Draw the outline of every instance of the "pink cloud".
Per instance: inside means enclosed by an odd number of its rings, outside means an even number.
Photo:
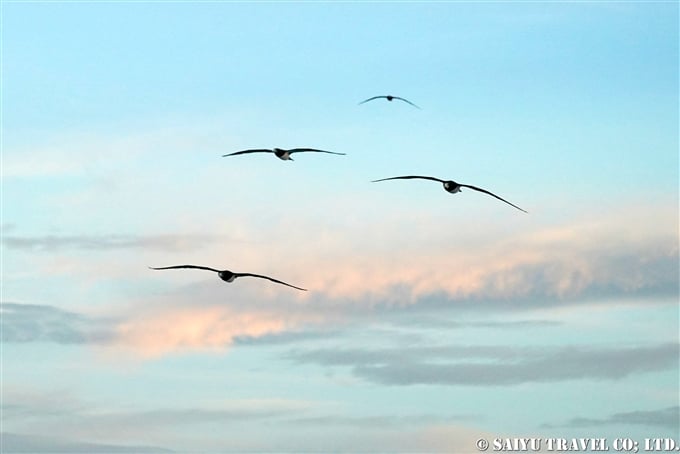
[[[631,220],[628,213],[610,213],[606,218],[594,217],[595,221],[576,221],[567,225],[534,227],[531,231],[506,235],[499,226],[486,232],[483,237],[472,241],[461,241],[455,233],[429,226],[429,234],[415,231],[413,242],[422,244],[420,249],[394,241],[395,247],[391,249],[366,245],[356,257],[343,250],[326,246],[327,251],[322,260],[310,260],[304,283],[312,289],[319,289],[329,298],[361,299],[370,294],[375,301],[400,294],[394,304],[411,304],[423,296],[436,293],[444,293],[453,298],[474,299],[514,299],[534,295],[560,299],[576,298],[596,288],[607,288],[623,294],[666,285],[677,279],[678,245],[678,225],[673,220],[673,211],[652,210]],[[332,268],[323,264],[330,261]],[[388,230],[384,236],[393,236]]]
[[[151,312],[128,320],[117,327],[118,343],[131,348],[142,356],[156,356],[172,352],[187,350],[221,350],[231,345],[236,337],[243,336],[257,337],[292,329],[309,320],[302,320],[298,317],[285,316],[281,313],[262,311],[244,311],[225,306],[201,306],[193,308],[172,308]]]
[[[342,236],[322,235],[309,236],[304,228],[284,229],[288,241],[277,241],[277,230],[272,233],[272,241],[261,244],[223,243],[182,258],[182,262],[221,267],[226,256],[239,263],[235,270],[265,274],[308,288],[310,292],[299,292],[265,281],[245,277],[229,284],[220,281],[213,274],[200,271],[151,272],[139,263],[139,256],[135,256],[135,267],[121,259],[114,264],[120,273],[134,273],[134,282],[146,285],[153,280],[164,293],[161,298],[144,298],[117,309],[117,344],[126,346],[144,356],[155,356],[182,350],[217,350],[230,346],[238,336],[256,337],[314,326],[336,326],[388,307],[396,308],[420,304],[428,298],[440,297],[449,304],[471,306],[496,301],[507,302],[507,308],[536,308],[538,303],[555,307],[593,296],[598,298],[677,291],[678,251],[678,228],[674,210],[652,207],[632,219],[625,209],[609,213],[607,217],[584,215],[585,221],[538,225],[522,231],[498,224],[464,235],[441,224],[422,222],[417,231],[404,233],[403,229],[351,228]],[[168,258],[167,251],[144,251],[144,264],[174,263],[177,257]],[[293,267],[280,257],[295,257]],[[100,273],[101,267],[82,266]],[[133,279],[119,273],[119,279]]]

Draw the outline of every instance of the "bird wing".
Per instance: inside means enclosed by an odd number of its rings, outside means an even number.
[[[308,290],[303,288],[297,287],[292,285],[276,279],[266,276],[257,274],[247,273],[235,273],[233,274],[237,277],[254,277],[266,279],[276,283],[291,287],[302,291],[306,291]]]
[[[186,268],[207,270],[220,273],[220,270],[208,267],[192,265],[175,265],[177,266],[159,267],[148,267],[151,269],[156,270],[177,269]]]
[[[222,157],[232,156],[250,153],[256,153],[260,152],[273,153],[273,150],[269,149],[247,149],[249,150],[244,150],[235,152],[233,153],[222,155]]]
[[[389,180],[402,179],[423,179],[435,181],[443,183],[445,181],[434,177],[424,176],[399,176],[397,177],[393,177],[376,180],[371,181],[376,182]]]
[[[381,96],[375,96],[367,99],[357,104],[360,105],[364,103],[369,102],[369,101],[381,98],[387,98],[387,96],[383,95],[379,95]]]
[[[339,155],[345,155],[345,153],[341,153],[328,151],[324,150],[309,148],[294,148],[294,149],[287,150],[290,154],[300,152],[319,152],[332,154]]]
[[[396,96],[393,96],[393,99],[396,99],[401,100],[417,108],[422,110],[421,108],[408,100],[404,98]]]
[[[514,207],[523,212],[528,213],[528,212],[523,209],[519,207],[491,192],[481,188],[475,186],[463,184],[460,184],[461,187],[465,187],[481,192],[485,193],[494,197]]]

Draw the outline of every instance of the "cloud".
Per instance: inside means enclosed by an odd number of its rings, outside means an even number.
[[[184,234],[128,235],[112,234],[110,235],[71,235],[17,236],[4,236],[2,240],[5,246],[12,249],[36,251],[54,251],[66,249],[99,250],[128,249],[151,249],[169,251],[176,251],[185,250],[208,246],[216,241],[225,240],[225,236],[212,235]]]
[[[415,328],[461,325],[441,318],[446,311],[486,314],[552,309],[582,304],[617,304],[623,301],[677,303],[679,295],[680,255],[677,224],[667,207],[654,207],[633,220],[621,214],[556,225],[532,226],[530,230],[504,232],[507,226],[494,226],[461,242],[457,231],[425,220],[406,233],[404,228],[381,231],[350,224],[345,235],[330,235],[325,229],[310,237],[306,228],[287,219],[273,225],[260,246],[266,246],[267,255],[243,242],[211,241],[223,237],[175,234],[159,235],[12,236],[4,238],[5,246],[43,251],[69,249],[99,250],[149,248],[142,265],[137,254],[121,254],[120,260],[103,263],[93,254],[71,257],[68,268],[62,262],[63,256],[35,263],[41,272],[60,277],[87,276],[91,286],[115,276],[117,283],[140,287],[139,296],[109,303],[106,308],[114,315],[110,323],[85,315],[42,313],[45,324],[33,326],[30,318],[8,320],[8,341],[49,340],[60,342],[101,343],[128,347],[148,357],[177,351],[222,349],[236,343],[281,343],[331,334],[351,323],[366,323],[380,314],[381,320],[409,319]],[[218,267],[228,258],[238,258],[238,270],[261,272],[310,289],[306,294],[291,293],[271,283],[242,279],[228,285],[202,272],[153,272],[153,282],[140,272],[146,264],[169,264],[167,251],[210,245],[207,249],[181,260]],[[466,327],[517,328],[540,324],[559,324],[554,321],[515,321],[516,325],[492,321],[466,322]],[[380,376],[385,366],[367,368],[363,373]],[[271,257],[295,257],[294,265]],[[249,226],[240,224],[239,231],[250,231]],[[231,231],[219,226],[215,231]]]
[[[367,427],[387,427],[398,428],[408,427],[427,426],[473,420],[480,416],[468,414],[447,415],[419,414],[417,415],[400,416],[388,415],[362,416],[343,416],[339,415],[313,416],[288,419],[286,422],[293,425],[334,426],[344,426],[360,428]]]
[[[409,306],[434,298],[448,302],[473,302],[494,307],[527,308],[545,305],[547,300],[555,304],[571,304],[575,301],[629,297],[677,297],[680,256],[678,240],[677,208],[656,206],[640,208],[639,218],[631,219],[628,210],[611,211],[604,217],[599,213],[581,214],[582,218],[556,223],[540,219],[517,225],[512,223],[485,225],[483,229],[465,224],[452,226],[427,216],[416,223],[400,218],[379,224],[377,228],[350,226],[342,238],[328,237],[314,247],[323,260],[313,256],[303,260],[306,284],[328,299],[362,302],[367,305]],[[393,228],[393,222],[402,222],[399,228]],[[285,251],[289,257],[294,251]],[[297,244],[294,238],[289,244]]]
[[[89,415],[98,419],[98,423],[105,427],[132,427],[155,426],[162,427],[194,425],[204,426],[208,424],[241,423],[256,420],[265,420],[287,416],[300,410],[282,407],[266,408],[251,408],[241,407],[229,408],[226,404],[223,408],[161,408],[147,411],[127,412],[99,412],[95,415]]]
[[[111,342],[115,338],[114,320],[93,318],[78,313],[66,311],[52,306],[42,305],[7,303],[0,303],[2,334],[2,342],[53,342],[61,344],[103,344]]]
[[[40,435],[30,435],[2,432],[0,435],[0,450],[4,453],[106,453],[169,453],[173,451],[159,447],[109,444],[92,443],[63,438],[39,436]]]
[[[243,399],[216,401],[202,407],[164,407],[149,409],[117,409],[116,405],[88,404],[70,398],[36,395],[25,392],[18,394],[11,388],[7,394],[7,406],[5,424],[11,434],[22,433],[32,434],[11,437],[5,447],[11,447],[6,452],[46,452],[44,446],[52,441],[55,448],[53,452],[101,452],[111,446],[110,452],[127,452],[135,450],[130,446],[119,446],[117,440],[125,439],[140,452],[162,452],[162,448],[154,448],[161,439],[164,446],[182,451],[241,452],[247,451],[272,452],[360,451],[365,452],[449,452],[442,447],[460,446],[462,434],[467,445],[473,435],[481,433],[458,425],[467,420],[478,419],[475,415],[459,414],[449,415],[415,414],[396,416],[380,414],[364,416],[355,416],[329,412],[323,408],[334,404],[322,401],[301,401],[281,399]],[[70,440],[58,438],[54,434],[69,433]],[[263,426],[267,428],[268,437],[258,437]],[[27,408],[32,410],[16,412],[16,408]],[[85,442],[72,440],[97,440]]]
[[[544,306],[547,300],[553,303],[570,304],[576,301],[604,300],[619,297],[672,297],[678,295],[679,256],[677,242],[671,238],[655,238],[641,244],[619,244],[607,249],[603,247],[600,239],[586,233],[582,238],[575,233],[567,240],[543,242],[519,239],[513,245],[503,244],[474,251],[466,250],[457,251],[455,258],[437,251],[431,251],[423,257],[380,260],[364,267],[355,265],[348,269],[342,262],[336,264],[333,278],[313,272],[308,287],[321,289],[325,297],[365,301],[369,304],[402,306],[411,305],[434,299],[447,302],[474,302],[484,305],[516,309]]]
[[[419,384],[477,386],[514,385],[531,382],[538,383],[585,379],[606,380],[617,380],[634,374],[678,368],[680,346],[673,342],[659,345],[622,348],[591,348],[574,346],[555,348],[519,348],[503,346],[452,346],[365,350],[339,349],[323,349],[289,353],[288,358],[296,362],[318,364],[325,366],[350,366],[353,375],[378,384],[403,386]]]
[[[148,303],[146,307],[133,309],[127,308],[116,316],[98,317],[45,305],[6,303],[0,304],[2,315],[2,341],[8,343],[49,342],[60,344],[75,344],[117,348],[123,348],[145,357],[155,357],[173,352],[192,351],[222,351],[232,345],[246,347],[250,346],[303,344],[309,342],[324,341],[346,335],[352,325],[372,323],[370,315],[359,314],[355,318],[337,319],[335,323],[313,311],[307,312],[305,307],[283,304],[280,312],[258,307],[247,307],[237,304],[212,304],[199,298],[195,304],[188,306],[172,299]],[[554,326],[562,323],[544,320],[486,321],[452,321],[440,316],[411,316],[397,313],[380,321],[388,335],[395,337],[405,328],[409,330],[464,328],[522,329],[528,326]],[[372,325],[372,331],[381,329]]]
[[[83,401],[60,389],[45,392],[10,386],[3,390],[3,421],[5,429],[13,434],[28,434],[12,437],[2,452],[161,452],[166,450],[154,447],[159,445],[192,452],[213,434],[219,434],[221,443],[227,443],[238,435],[240,431],[254,423],[272,423],[302,416],[317,404],[312,401],[281,399],[215,399],[201,406],[171,406],[173,402],[167,402],[167,406],[144,407],[139,401],[133,406],[119,402],[97,403]],[[124,440],[132,446],[119,446],[120,440]],[[46,448],[52,441],[55,447],[54,451]],[[62,438],[60,434],[68,434],[68,439]],[[187,437],[187,429],[191,435]]]
[[[221,349],[232,344],[236,337],[256,337],[286,330],[293,323],[276,313],[254,311],[244,312],[224,306],[214,306],[212,307],[203,307],[198,310],[191,308],[177,308],[129,319],[118,327],[118,340],[146,356],[155,356],[173,351],[190,350],[211,350]]]
[[[670,407],[654,410],[641,410],[628,412],[616,413],[602,419],[586,417],[573,418],[566,422],[561,424],[544,424],[543,427],[548,428],[559,428],[566,427],[571,428],[592,427],[606,425],[642,425],[654,427],[659,427],[676,428],[680,427],[680,406],[675,405]]]
[[[342,334],[342,330],[322,330],[311,328],[309,329],[297,329],[265,334],[257,336],[247,335],[242,335],[236,336],[233,340],[235,344],[246,346],[251,345],[255,346],[260,345],[278,345],[325,339],[336,337]]]
[[[174,306],[169,302],[162,308],[153,305],[114,317],[94,317],[46,305],[7,303],[0,304],[3,343],[51,342],[61,344],[78,344],[128,348],[144,356],[156,356],[174,351],[195,350],[221,350],[237,342],[241,344],[286,343],[297,339],[316,338],[323,336],[321,331],[304,331],[302,327],[320,321],[312,317],[293,313],[286,315],[280,313],[254,308],[231,307],[227,305],[199,304],[195,306]]]
[[[431,330],[466,328],[518,329],[549,327],[563,326],[565,322],[560,320],[535,319],[519,320],[505,320],[499,321],[485,320],[481,321],[469,320],[462,321],[449,319],[440,311],[436,311],[436,315],[428,314],[424,311],[420,314],[415,314],[411,311],[406,310],[402,312],[393,314],[386,322],[392,325],[400,327]]]
[[[143,164],[145,157],[157,154],[161,149],[166,156],[183,153],[189,148],[220,149],[223,145],[215,135],[206,134],[207,131],[218,131],[218,120],[206,118],[202,120],[199,129],[181,123],[158,126],[143,125],[135,131],[125,134],[102,134],[94,131],[90,132],[60,133],[46,140],[41,138],[30,143],[26,142],[20,145],[10,146],[6,145],[3,157],[3,177],[13,179],[34,179],[54,177],[89,177],[93,174],[105,175],[118,172],[122,169],[135,169],[142,166],[133,164]]]

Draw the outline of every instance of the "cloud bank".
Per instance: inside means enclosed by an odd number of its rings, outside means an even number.
[[[9,303],[0,303],[2,338],[2,342],[52,342],[60,344],[104,344],[112,342],[115,338],[114,319],[98,319],[74,312],[66,311],[53,306]]]
[[[552,348],[522,348],[502,346],[450,346],[367,350],[349,349],[321,349],[290,353],[288,358],[296,363],[349,367],[352,374],[367,381],[382,385],[394,385],[401,386],[416,385],[505,386],[526,383],[540,383],[587,379],[600,380],[617,380],[635,374],[679,368],[680,344],[666,343],[656,345],[614,348],[590,348],[579,346]]]
[[[239,257],[239,270],[257,270],[309,288],[308,294],[289,293],[273,284],[243,279],[228,285],[203,273],[161,273],[144,275],[146,264],[139,264],[139,254],[117,257],[115,263],[101,264],[101,257],[109,251],[120,249],[145,251],[143,259],[149,263],[167,263],[169,251],[201,247],[223,237],[175,234],[163,235],[22,236],[17,234],[2,239],[7,247],[25,251],[60,251],[85,249],[94,253],[70,258],[80,264],[69,270],[68,277],[83,271],[94,284],[107,277],[91,271],[101,266],[115,266],[116,286],[130,282],[147,290],[105,304],[115,320],[106,321],[45,306],[24,307],[6,306],[4,325],[8,342],[44,341],[125,345],[149,357],[180,350],[217,349],[255,339],[308,331],[331,332],[344,324],[380,315],[407,314],[414,319],[440,310],[514,312],[559,308],[579,304],[613,304],[621,302],[677,304],[680,294],[680,251],[675,211],[654,206],[644,213],[649,222],[630,218],[627,212],[565,225],[536,227],[529,231],[503,233],[502,225],[474,235],[464,243],[448,227],[425,221],[406,235],[411,240],[404,242],[404,229],[379,231],[350,224],[344,237],[321,232],[312,239],[300,225],[273,225],[271,235],[265,235],[266,255],[255,250],[250,243],[217,241],[199,255],[184,254],[187,262],[220,267],[226,257]],[[363,369],[363,375],[394,376],[382,366]],[[39,263],[41,272],[54,273],[63,278],[63,266],[53,271],[49,264]],[[285,261],[273,264],[271,257],[295,257],[294,268]],[[281,230],[285,232],[286,241],[280,241]]]
[[[593,427],[605,425],[640,425],[661,427],[673,429],[680,427],[680,406],[679,405],[653,410],[644,410],[616,413],[602,419],[586,417],[573,418],[562,424],[545,424],[544,427],[549,428],[558,428],[565,427],[572,428]]]

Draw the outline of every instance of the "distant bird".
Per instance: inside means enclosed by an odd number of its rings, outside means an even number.
[[[310,148],[296,148],[287,150],[278,148],[271,149],[251,149],[239,151],[221,156],[223,157],[232,156],[251,153],[273,153],[279,158],[283,160],[289,160],[293,161],[293,159],[289,156],[294,153],[305,152],[318,152],[339,155],[345,155],[345,153],[340,153]]]
[[[291,285],[284,282],[267,276],[249,273],[235,273],[228,270],[219,270],[208,267],[192,265],[175,265],[177,266],[159,267],[149,267],[150,269],[155,270],[180,269],[184,268],[208,270],[218,273],[219,277],[226,282],[232,282],[239,277],[253,277],[265,279],[280,284],[294,288],[303,291],[307,291],[307,289],[302,288]]]
[[[384,98],[388,100],[386,101],[392,101],[395,99],[403,101],[419,109],[420,109],[420,107],[411,102],[404,98],[396,96],[388,95],[382,95],[380,96],[375,96],[367,99],[359,103],[359,105],[363,104],[370,101],[381,98]]]
[[[399,177],[383,178],[385,179],[374,180],[371,182],[376,182],[399,179],[423,179],[435,181],[442,183],[445,190],[448,192],[453,194],[461,191],[461,188],[464,187],[488,194],[526,213],[528,212],[487,190],[472,185],[462,184],[449,180],[442,180],[437,178],[426,176],[397,176]]]

